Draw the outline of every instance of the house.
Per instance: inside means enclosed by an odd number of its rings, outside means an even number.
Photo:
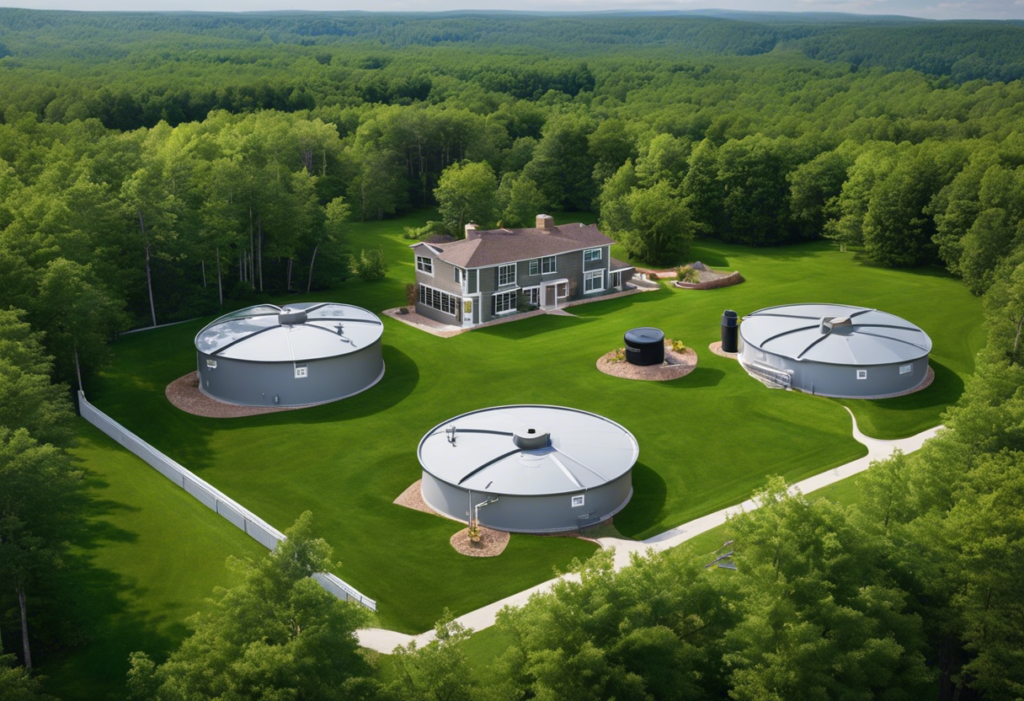
[[[443,243],[418,243],[411,246],[415,256],[417,292],[416,313],[446,324],[470,327],[532,308],[557,308],[571,300],[601,296],[625,290],[634,272],[631,266],[611,258],[610,247],[614,242],[593,225],[575,223],[556,226],[552,216],[537,215],[535,228],[478,230],[475,224],[466,225],[466,239]]]

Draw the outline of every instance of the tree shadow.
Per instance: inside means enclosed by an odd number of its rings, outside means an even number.
[[[614,517],[615,528],[621,533],[630,537],[633,534],[642,532],[657,523],[667,500],[667,486],[663,478],[655,471],[642,462],[637,462],[632,469],[632,477],[633,495],[628,505]]]
[[[509,340],[519,340],[534,337],[572,327],[590,320],[580,317],[572,317],[548,314],[528,318],[475,330],[470,333],[482,336],[489,336]],[[576,316],[575,311],[570,311],[570,313]]]
[[[726,375],[725,371],[720,369],[703,366],[699,365],[690,373],[679,379],[663,383],[667,387],[680,390],[717,386]]]
[[[112,569],[95,564],[96,554],[113,543],[137,543],[138,534],[118,526],[115,521],[119,513],[142,511],[138,507],[98,496],[110,484],[85,467],[80,459],[75,458],[85,477],[81,527],[70,538],[70,549],[64,559],[64,567],[51,573],[46,586],[53,592],[32,608],[39,614],[37,624],[58,632],[33,649],[35,660],[43,673],[45,690],[67,701],[124,697],[129,653],[142,648],[163,655],[179,642],[184,633],[184,625],[170,634],[160,628],[166,614],[150,615],[139,613],[131,602],[146,599],[148,590],[136,580]]]

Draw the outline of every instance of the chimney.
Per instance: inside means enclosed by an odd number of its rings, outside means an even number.
[[[536,228],[546,232],[554,231],[554,224],[552,216],[544,214],[538,214],[536,217]]]
[[[473,240],[481,237],[479,232],[476,224],[472,222],[465,224],[465,238],[468,240]]]

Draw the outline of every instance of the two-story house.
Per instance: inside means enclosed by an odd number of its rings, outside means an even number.
[[[466,225],[466,239],[443,243],[418,243],[411,246],[415,256],[417,292],[416,313],[443,323],[469,327],[518,312],[527,311],[525,307],[556,308],[570,300],[602,296],[626,289],[634,271],[631,266],[611,258],[610,247],[614,242],[593,225],[575,223],[556,226],[551,215],[537,215],[535,228],[480,230],[473,224]]]

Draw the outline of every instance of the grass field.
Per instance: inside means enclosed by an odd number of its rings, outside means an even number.
[[[635,497],[614,523],[622,534],[640,539],[747,498],[772,473],[793,482],[865,454],[850,435],[850,419],[838,401],[767,389],[747,376],[735,362],[711,354],[706,347],[718,337],[720,312],[729,307],[743,314],[766,306],[804,301],[827,301],[879,307],[912,320],[932,335],[937,382],[925,392],[886,402],[848,402],[865,432],[881,437],[905,436],[937,423],[943,409],[959,395],[981,341],[980,304],[950,277],[930,272],[888,270],[872,267],[821,242],[779,249],[749,249],[704,242],[694,247],[693,257],[715,267],[740,270],[748,281],[736,287],[704,292],[669,289],[572,308],[575,318],[543,316],[440,339],[385,317],[384,356],[388,371],[379,385],[355,398],[306,410],[231,420],[202,419],[178,411],[163,398],[166,384],[196,367],[192,338],[204,322],[194,322],[124,337],[114,345],[115,361],[88,389],[93,402],[155,445],[281,529],[310,508],[343,564],[337,574],[379,602],[382,624],[410,633],[428,629],[446,605],[458,615],[549,578],[553,569],[592,552],[592,545],[574,539],[515,536],[501,558],[482,560],[458,556],[447,543],[458,524],[391,504],[420,475],[414,449],[423,432],[452,415],[486,406],[511,403],[563,404],[599,413],[625,425],[637,436],[642,454],[634,472]],[[650,324],[696,348],[700,366],[686,378],[666,383],[629,382],[598,373],[594,364],[600,355],[620,345],[625,329]],[[413,279],[412,257],[401,226],[422,223],[423,216],[356,226],[352,247],[383,247],[391,266],[387,279],[376,283],[348,282],[340,289],[312,296],[360,305],[375,311],[404,304],[404,286]]]
[[[86,476],[89,499],[88,527],[85,541],[75,544],[72,554],[74,585],[80,593],[74,618],[82,627],[86,642],[69,652],[44,661],[41,671],[47,677],[46,690],[67,701],[122,697],[129,652],[143,650],[159,659],[180,642],[186,631],[183,621],[204,607],[216,586],[231,586],[236,575],[224,566],[229,555],[259,557],[267,550],[81,419],[78,421],[78,446],[72,451],[78,467]]]

